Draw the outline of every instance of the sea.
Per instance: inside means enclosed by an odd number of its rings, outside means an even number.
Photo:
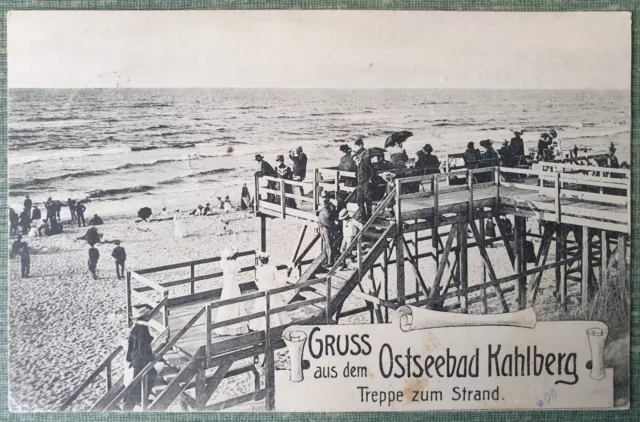
[[[341,156],[339,146],[363,136],[366,147],[382,147],[387,136],[394,131],[409,130],[415,134],[404,146],[410,156],[428,142],[442,159],[448,153],[463,152],[467,142],[490,138],[499,144],[513,136],[513,130],[524,130],[525,148],[535,148],[540,134],[555,127],[564,148],[576,146],[605,151],[613,141],[620,161],[630,161],[630,92],[621,90],[462,90],[383,89],[379,90],[259,89],[10,89],[8,97],[8,153],[9,205],[20,211],[24,197],[28,194],[37,204],[49,198],[87,200],[88,213],[133,215],[144,205],[157,212],[162,208],[186,210],[228,194],[233,204],[239,202],[241,185],[253,186],[253,174],[259,169],[253,155],[261,152],[272,165],[278,155],[301,146],[309,158],[309,169],[337,165]]]

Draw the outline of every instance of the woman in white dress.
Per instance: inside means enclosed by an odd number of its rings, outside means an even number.
[[[240,266],[236,260],[237,256],[237,252],[233,250],[227,249],[221,255],[222,260],[220,265],[223,271],[224,284],[222,290],[220,300],[224,300],[239,297],[241,293],[238,282],[238,278],[240,270]],[[216,323],[237,318],[247,315],[243,302],[223,306],[218,308],[215,320]],[[214,329],[214,334],[223,336],[243,334],[248,332],[248,322],[242,322],[231,325]]]
[[[179,210],[176,210],[173,217],[174,221],[174,235],[176,239],[178,239],[186,237],[186,227],[185,223],[182,219]]]
[[[257,286],[260,291],[265,291],[280,287],[278,280],[277,268],[273,265],[269,263],[269,255],[260,251],[257,255],[260,263],[256,270],[256,282]],[[270,315],[270,326],[273,327],[290,324],[292,320],[285,311]],[[249,327],[252,331],[264,331],[266,328],[266,318],[261,317],[251,320]],[[280,294],[275,294],[270,297],[270,310],[287,305]],[[266,307],[266,298],[260,298],[256,300],[252,313],[264,312]]]

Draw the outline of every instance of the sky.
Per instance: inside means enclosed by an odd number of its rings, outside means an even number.
[[[543,13],[322,11],[176,11],[164,12],[20,11],[10,13],[8,19],[8,87],[39,88],[125,87],[156,88],[183,87],[240,87],[369,89],[382,88],[587,89],[631,89],[631,14],[620,12]]]

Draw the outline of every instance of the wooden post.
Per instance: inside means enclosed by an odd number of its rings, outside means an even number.
[[[555,195],[554,197],[556,217],[556,222],[559,223],[561,222],[561,218],[560,195],[560,172],[558,169],[555,174]]]
[[[284,220],[286,217],[286,208],[285,187],[285,183],[283,178],[279,183],[280,187],[280,191],[281,209],[281,216]]]
[[[485,314],[488,312],[487,296],[486,289],[486,275],[487,277],[486,269],[486,265],[483,259],[482,262],[482,276],[481,301],[481,305],[482,313]],[[484,218],[479,218],[479,230],[481,238],[485,239],[486,235],[485,230],[485,222]]]
[[[127,309],[126,308],[127,313],[127,326],[130,327],[132,326],[132,307],[131,284],[131,271],[127,271],[126,282],[126,288],[127,290],[126,295],[127,305],[126,303]]]
[[[192,264],[190,266],[190,279],[191,277],[190,284],[190,290],[192,295],[195,294],[195,287],[194,280],[193,280],[195,276],[195,266],[196,265]]]
[[[460,226],[458,233],[458,263],[456,271],[459,277],[459,287],[461,291],[459,296],[461,309],[463,313],[469,313],[467,308],[468,304],[467,290],[468,288],[468,270],[467,247],[467,223]]]
[[[141,398],[142,410],[144,411],[148,409],[148,395],[149,395],[147,378],[148,374],[144,374],[140,380],[141,384]]]
[[[582,232],[582,256],[581,260],[582,260],[581,303],[582,305],[586,305],[589,301],[589,296],[591,256],[591,252],[589,234],[589,228],[583,225]]]
[[[260,239],[261,251],[266,253],[267,235],[267,229],[266,224],[267,226],[266,217],[262,214],[260,217]]]
[[[474,219],[474,208],[473,185],[473,176],[470,170],[467,170],[468,191],[469,191],[468,213],[468,217],[469,221],[473,221]]]
[[[600,231],[601,249],[601,255],[600,278],[600,285],[602,285],[607,274],[608,260],[609,249],[608,246],[607,234],[605,230]]]
[[[255,178],[255,182],[254,203],[254,215],[258,216],[257,215],[259,210],[260,194],[260,177],[256,173]]]
[[[165,290],[164,294],[164,298],[167,299],[166,303],[165,303],[162,315],[163,319],[163,326],[166,328],[170,327],[169,326],[169,314],[168,299],[169,291]]]
[[[270,305],[270,295],[268,289],[265,293],[265,315],[266,319],[265,330],[265,374],[266,404],[266,410],[273,410],[275,407],[275,368],[274,355],[271,346],[271,342],[269,333],[270,329],[270,312],[271,314]]]
[[[439,181],[438,177],[434,175],[432,180],[433,182],[434,205],[434,209],[432,233],[432,247],[434,250],[433,257],[437,265],[439,261],[439,235],[438,231],[439,221],[438,217],[439,215],[439,196],[438,192],[439,188]]]
[[[319,171],[318,169],[314,169],[313,191],[313,207],[314,213],[317,213],[319,207],[318,194],[319,194],[318,189],[319,175]]]
[[[339,184],[340,172],[338,169],[336,172],[335,185],[336,194],[335,198],[337,203],[339,191]]]
[[[203,410],[206,406],[207,399],[206,384],[206,369],[207,365],[205,364],[207,357],[199,359],[197,371],[194,384],[195,386],[196,410]]]
[[[112,380],[111,365],[111,361],[108,361],[106,367],[105,366],[106,374],[106,380],[107,386],[106,391],[108,392],[112,387]]]
[[[211,325],[212,321],[211,304],[207,304],[206,309],[206,337],[205,352],[206,366],[208,366],[208,363],[211,356]]]
[[[567,266],[568,265],[564,264],[560,267],[556,267],[556,270],[559,270],[560,277],[559,279],[560,295],[560,299],[561,307],[566,310],[567,306]],[[566,259],[567,255],[566,247],[568,234],[566,236],[563,232],[561,225],[557,225],[560,227],[560,261],[564,261]],[[556,242],[556,247],[557,249],[558,242]]]
[[[514,228],[516,264],[516,273],[521,274],[526,274],[526,260],[524,254],[524,244],[526,236],[526,219],[521,216],[514,216]],[[527,279],[524,275],[518,279],[517,286],[518,309],[521,310],[526,307],[527,287]]]
[[[416,270],[419,274],[419,245],[418,247],[419,239],[419,235],[418,230],[414,230],[414,248],[415,266]],[[419,282],[417,274],[416,273],[415,282],[415,291],[413,292],[417,293],[420,291]],[[419,219],[415,219],[414,223],[417,225]],[[416,296],[416,301],[420,300],[420,296]],[[427,294],[427,292],[424,293]]]
[[[560,262],[562,259],[562,242],[563,232],[561,224],[556,224],[555,227],[555,262]],[[555,266],[555,285],[556,299],[559,299],[560,294],[561,285],[560,287],[561,273],[562,269],[561,266]]]
[[[396,230],[396,261],[397,275],[396,286],[398,305],[404,305],[406,300],[405,287],[404,255],[403,240],[404,238],[401,215],[401,207],[400,190],[401,186],[400,179],[395,180],[396,199],[395,208]]]
[[[449,172],[450,174],[450,167],[449,154],[446,155],[445,166],[445,173],[447,173],[447,179],[446,177],[447,183],[447,185],[450,185],[450,178],[448,174]]]
[[[384,280],[384,297],[385,301],[389,301],[388,280],[388,272],[389,250],[388,245],[385,249],[383,258]],[[385,322],[388,323],[389,321],[389,307],[385,305]]]

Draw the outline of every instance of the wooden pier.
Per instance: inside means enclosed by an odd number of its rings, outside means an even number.
[[[214,411],[241,405],[270,410],[275,408],[275,350],[285,346],[281,337],[285,326],[270,327],[270,315],[286,311],[296,324],[332,324],[356,314],[368,315],[371,323],[389,323],[393,310],[404,304],[457,312],[469,312],[472,305],[484,312],[509,312],[535,305],[544,271],[554,275],[557,306],[564,309],[574,303],[587,303],[602,282],[609,260],[615,257],[618,263],[627,266],[631,216],[630,171],[545,161],[528,168],[504,168],[456,169],[440,174],[419,175],[398,171],[394,188],[375,202],[372,216],[330,269],[322,269],[323,255],[316,252],[321,240],[315,229],[321,196],[326,192],[342,199],[357,217],[355,174],[334,169],[316,169],[309,184],[258,176],[255,185],[255,214],[261,225],[261,249],[268,252],[267,223],[272,218],[286,218],[301,229],[291,261],[277,267],[295,282],[270,291],[258,291],[254,280],[255,251],[241,252],[242,266],[241,297],[220,301],[221,289],[202,287],[223,274],[216,266],[220,257],[128,272],[127,277],[127,319],[135,306],[151,306],[150,325],[155,337],[156,357],[133,381],[143,380],[158,361],[163,365],[151,400],[143,404],[143,409],[161,411],[177,405],[184,410]],[[89,407],[94,411],[120,410],[123,397],[131,387],[112,377],[113,360],[123,358],[121,346],[109,354],[84,383],[61,405],[60,410],[71,409],[90,384],[104,383],[104,395]],[[211,401],[224,378],[252,375],[254,390],[219,402]],[[214,329],[260,318],[265,320],[265,330],[236,336],[215,336]],[[499,278],[487,248],[497,245],[511,263],[512,273]],[[249,314],[232,320],[216,322],[215,313],[221,306],[242,303]],[[483,269],[480,274],[468,274],[471,253],[478,254]],[[533,238],[537,244],[534,263],[527,263],[526,248]],[[266,311],[251,313],[255,300],[265,300]],[[286,298],[286,305],[272,308],[274,294]],[[424,271],[423,260],[431,260],[436,270]],[[542,228],[540,235],[527,232],[528,225]],[[183,271],[186,276],[175,280],[165,275]],[[499,233],[488,234],[488,224],[497,226]],[[264,371],[254,362],[264,356]],[[392,206],[395,212],[391,219],[387,211]]]

